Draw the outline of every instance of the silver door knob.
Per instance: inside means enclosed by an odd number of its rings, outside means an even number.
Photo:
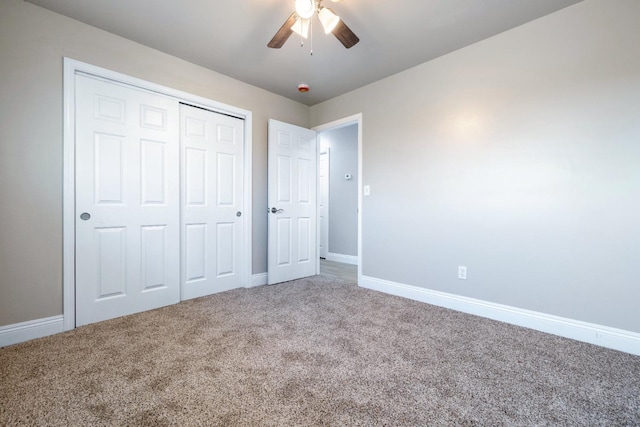
[[[241,217],[242,213],[243,212],[238,211],[236,214],[237,217]]]
[[[271,213],[278,214],[276,213],[281,213],[285,210],[281,209],[277,209],[276,207],[272,207],[271,209]]]
[[[89,213],[85,212],[80,215],[80,219],[84,220],[85,221],[89,220],[91,217],[91,215]]]

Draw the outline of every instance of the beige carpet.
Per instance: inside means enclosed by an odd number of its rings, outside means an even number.
[[[0,425],[266,425],[275,426],[348,425],[640,425],[640,357],[634,356],[366,290],[334,278],[316,277],[274,286],[236,290],[145,313],[83,327],[70,332],[0,349]]]

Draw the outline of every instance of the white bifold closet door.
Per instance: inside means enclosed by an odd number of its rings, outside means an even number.
[[[147,310],[179,302],[180,294],[179,105],[176,100],[153,93],[77,74],[76,83],[76,320],[77,326]]]
[[[244,249],[243,210],[244,120],[183,104],[180,107],[182,162],[182,235],[183,244],[182,263],[182,299],[194,298],[243,286],[243,274],[244,269],[243,254]]]

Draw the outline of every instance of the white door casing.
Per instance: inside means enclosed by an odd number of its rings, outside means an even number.
[[[319,190],[318,199],[319,236],[319,257],[326,259],[329,251],[328,244],[328,238],[329,234],[328,230],[329,222],[329,184],[330,180],[329,176],[330,166],[330,149],[328,147],[319,154],[319,183],[318,188]]]
[[[182,300],[194,298],[243,286],[243,209],[243,182],[244,124],[243,120],[192,106],[180,104],[182,189],[181,193],[182,219]]]
[[[270,119],[269,123],[268,138],[268,270],[268,285],[310,276],[316,274],[317,256],[317,201],[316,197],[317,183],[317,154],[316,133],[315,131]]]
[[[78,326],[172,304],[179,302],[179,178],[178,103],[168,97],[84,76],[76,75],[76,137],[75,208],[76,322]]]

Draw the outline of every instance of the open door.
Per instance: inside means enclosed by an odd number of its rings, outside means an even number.
[[[268,143],[268,285],[315,275],[317,260],[317,203],[316,199],[317,185],[317,159],[316,132],[311,130],[274,120],[269,120]]]

